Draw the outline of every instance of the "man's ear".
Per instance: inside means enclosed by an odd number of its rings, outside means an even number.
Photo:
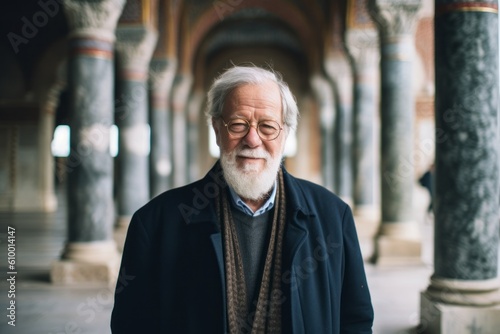
[[[220,133],[219,124],[217,124],[215,119],[213,117],[212,120],[212,127],[215,133],[216,139],[216,143],[220,148]]]

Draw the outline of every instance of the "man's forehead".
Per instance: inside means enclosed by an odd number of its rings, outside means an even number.
[[[226,98],[226,104],[237,105],[242,105],[249,104],[256,107],[262,106],[263,107],[271,107],[281,109],[281,95],[277,85],[271,81],[267,83],[259,84],[246,84],[238,86],[231,91]]]

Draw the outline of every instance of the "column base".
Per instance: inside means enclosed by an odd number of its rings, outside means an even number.
[[[97,242],[89,242],[69,243],[66,247],[61,259],[52,263],[51,272],[50,274],[52,283],[58,285],[103,284],[110,285],[115,284],[118,276],[120,261],[114,241],[101,241]]]
[[[361,249],[362,255],[365,261],[369,261],[373,257],[375,253],[375,239],[377,232],[379,228],[380,220],[380,211],[379,207],[372,205],[359,205],[355,207],[355,208],[353,213],[357,232]]]
[[[130,216],[118,216],[114,231],[114,239],[117,246],[117,248],[119,252],[123,252],[123,249],[128,229],[132,217]]]
[[[56,285],[71,285],[94,284],[103,284],[111,286],[115,284],[118,276],[120,261],[115,261],[111,263],[101,263],[97,264],[87,263],[82,263],[74,261],[64,260],[60,260],[52,263],[52,266],[50,275],[52,283]]]
[[[454,305],[438,302],[432,299],[427,292],[421,292],[420,323],[417,332],[425,334],[458,333],[456,334],[467,333],[496,333],[500,327],[500,305],[488,306],[474,306]]]
[[[422,248],[419,228],[415,222],[406,222],[402,223],[382,223],[376,242],[376,250],[371,262],[381,265],[402,265],[423,264],[421,257]]]
[[[431,277],[429,286],[426,291],[426,295],[436,301],[447,304],[482,307],[496,305],[500,305],[500,279],[496,278],[492,279],[478,280],[463,280],[444,278]]]

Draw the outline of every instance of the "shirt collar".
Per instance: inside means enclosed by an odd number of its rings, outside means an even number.
[[[232,187],[229,187],[231,197],[236,208],[248,215],[255,217],[260,215],[270,210],[274,207],[275,198],[276,196],[277,182],[275,181],[271,194],[267,200],[259,209],[254,212],[252,210],[241,198],[233,189]]]

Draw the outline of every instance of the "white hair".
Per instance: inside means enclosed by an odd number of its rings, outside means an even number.
[[[277,72],[265,69],[255,66],[234,66],[223,73],[214,81],[208,93],[208,98],[206,114],[208,123],[211,124],[212,119],[220,118],[222,113],[226,97],[234,89],[240,86],[248,84],[260,84],[270,82],[274,82],[278,87],[281,95],[282,113],[283,121],[287,134],[291,130],[295,130],[297,126],[298,113],[298,107],[295,99],[288,86],[283,80],[281,75]]]

